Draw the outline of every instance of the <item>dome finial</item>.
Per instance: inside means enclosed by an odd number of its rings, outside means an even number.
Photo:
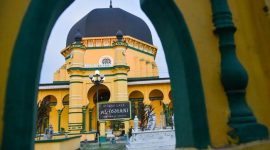
[[[76,42],[80,42],[82,40],[82,36],[79,29],[77,29],[77,31],[75,35],[75,40]]]
[[[110,8],[112,8],[112,0],[110,0]]]
[[[121,30],[118,30],[116,34],[117,39],[118,41],[122,41],[123,39],[123,34]]]

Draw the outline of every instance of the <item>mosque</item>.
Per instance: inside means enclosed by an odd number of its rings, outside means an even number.
[[[144,107],[153,108],[156,116],[156,127],[160,128],[171,123],[169,119],[173,112],[174,116],[176,148],[183,149],[191,149],[270,150],[269,134],[270,124],[270,65],[269,61],[270,51],[270,0],[243,1],[227,0],[192,1],[174,0],[140,0],[140,5],[143,11],[153,24],[161,40],[168,66],[170,78],[159,78],[158,69],[155,60],[158,48],[153,45],[151,32],[143,20],[119,8],[109,8],[95,9],[90,12],[72,27],[66,39],[66,46],[59,50],[66,62],[55,72],[53,83],[39,84],[39,80],[43,57],[50,33],[59,16],[73,3],[78,2],[73,0],[55,1],[51,0],[43,1],[32,0],[32,1],[3,0],[0,16],[0,45],[2,49],[0,53],[0,66],[1,70],[0,83],[0,149],[6,150],[21,149],[33,150],[35,146],[43,146],[43,149],[51,149],[55,145],[64,149],[76,149],[80,147],[80,139],[82,134],[100,132],[101,140],[108,130],[112,128],[112,122],[119,122],[119,128],[124,134],[128,134],[128,129],[134,126],[132,121],[135,115],[139,116]],[[51,124],[55,132],[62,131],[69,132],[73,137],[44,141],[33,141],[36,134],[35,128],[36,104],[41,102],[49,102],[50,108],[49,117],[43,125],[43,129]],[[129,111],[130,115],[110,121],[100,118],[98,106],[105,106],[109,103],[124,106],[131,106],[118,110],[124,112]]]
[[[104,102],[113,102],[126,101],[130,102],[131,110],[131,117],[120,120],[126,135],[132,125],[132,120],[136,114],[139,118],[143,105],[147,106],[151,105],[156,117],[156,124],[158,128],[163,128],[165,124],[165,115],[168,121],[172,114],[172,106],[170,78],[159,78],[158,67],[155,60],[158,48],[153,45],[152,36],[150,30],[145,22],[140,18],[122,9],[109,7],[111,8],[103,8],[95,9],[90,12],[75,24],[69,32],[66,42],[66,47],[61,52],[66,62],[54,74],[54,79],[53,83],[39,85],[38,101],[49,101],[52,109],[49,113],[49,119],[43,123],[45,129],[50,123],[56,131],[67,131],[75,133],[94,131],[100,131],[101,136],[105,136],[105,131],[110,128],[110,121],[99,121],[97,124],[97,103]],[[104,76],[104,82],[96,85],[90,80],[89,75],[94,75],[101,74]]]

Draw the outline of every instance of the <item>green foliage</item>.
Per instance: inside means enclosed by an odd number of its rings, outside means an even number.
[[[37,105],[37,114],[36,127],[37,131],[41,134],[42,126],[44,129],[43,125],[44,126],[45,121],[49,119],[49,113],[51,109],[50,106],[50,101],[46,100],[42,100],[44,101],[39,101]]]
[[[142,131],[146,129],[147,127],[148,121],[150,114],[154,114],[154,107],[153,109],[152,105],[143,105],[141,106],[142,108],[138,115],[139,115],[140,121],[141,121],[139,125]]]
[[[119,131],[119,130],[121,127],[121,121],[117,120],[112,120],[111,123],[111,127],[113,131]]]

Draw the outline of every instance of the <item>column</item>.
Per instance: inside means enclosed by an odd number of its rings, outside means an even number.
[[[76,78],[75,82],[72,76],[70,83],[70,97],[69,114],[69,131],[75,133],[80,133],[83,128],[83,115],[82,106],[83,100],[82,95],[83,85],[82,81],[78,81]]]
[[[250,142],[250,141],[266,139],[268,138],[268,129],[263,125],[258,123],[252,111],[247,104],[245,96],[246,96],[246,88],[248,84],[248,75],[245,69],[242,65],[238,59],[236,55],[236,47],[234,39],[234,33],[236,32],[236,28],[232,20],[232,15],[228,5],[227,0],[211,0],[212,6],[213,18],[213,22],[215,26],[215,32],[219,39],[219,47],[221,55],[221,80],[228,99],[230,110],[230,115],[228,125],[233,129],[228,132],[228,135],[233,139],[238,139],[240,143]]]
[[[93,113],[93,109],[90,109],[89,107],[89,131],[92,131],[92,123],[93,117],[92,119],[93,115],[92,117]]]
[[[164,104],[164,111],[165,115],[166,127],[169,126],[170,126],[169,121],[169,113],[168,104]]]
[[[115,70],[114,70],[116,75],[115,78],[114,83],[115,81],[115,101],[128,101],[128,97],[127,82],[127,74],[130,68],[131,67],[127,66],[125,52],[127,48],[127,44],[124,40],[123,42],[123,35],[121,31],[118,31],[116,36],[118,40],[113,43],[113,47],[115,51],[115,67],[114,65]]]
[[[57,110],[58,114],[58,131],[60,134],[61,130],[61,118],[62,108],[61,110]]]
[[[124,122],[125,130],[125,135],[128,135],[129,131],[129,127],[130,129],[129,124],[129,120],[125,120]]]
[[[75,42],[70,46],[71,54],[72,54],[71,61],[71,66],[68,71],[68,73],[70,76],[70,84],[69,93],[70,97],[69,98],[70,102],[69,109],[69,131],[74,133],[78,133],[82,130],[83,118],[82,110],[83,102],[83,85],[82,72],[77,70],[73,70],[73,67],[83,67],[84,65],[84,59],[85,47],[82,43],[82,36],[78,31],[75,36]]]
[[[82,108],[83,118],[82,131],[82,132],[86,132],[86,106],[83,106]]]

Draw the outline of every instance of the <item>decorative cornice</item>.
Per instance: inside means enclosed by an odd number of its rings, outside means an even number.
[[[82,45],[84,44],[80,42],[75,42],[71,44],[62,50],[61,53],[65,58],[66,60],[67,58],[70,54],[72,50],[72,49],[77,48],[84,50],[86,49],[86,46]]]
[[[70,84],[77,83],[84,83],[81,81],[70,81]]]
[[[47,86],[43,85],[45,86],[41,85],[39,86],[39,90],[44,90],[57,89],[69,89],[69,85],[45,85]]]
[[[119,68],[130,69],[130,67],[126,65],[114,65],[116,66],[108,67],[100,67],[90,68],[76,67],[71,67],[67,69],[68,71],[73,70],[84,70],[88,71],[97,70],[108,70],[115,69]]]
[[[71,67],[67,69],[68,71],[71,70],[89,70],[87,71],[98,70],[96,69],[101,70],[110,70],[114,68],[115,67],[104,67],[90,68],[76,67]]]
[[[153,54],[142,50],[131,46],[126,46],[129,48],[138,52],[140,52],[148,55],[151,56],[155,57],[155,55]]]
[[[115,82],[119,81],[123,81],[127,82],[127,79],[117,79],[113,81]]]
[[[98,47],[86,47],[86,50],[101,49],[105,49],[103,50],[113,48],[113,46],[100,46]]]
[[[127,77],[127,73],[116,73],[114,74],[106,74],[103,76],[107,77],[112,76],[122,75],[126,75]],[[70,77],[87,77],[88,79],[89,75],[70,75]]]
[[[66,58],[65,56],[65,60],[69,60],[67,59],[71,58],[72,55],[70,53],[69,56],[68,54]]]
[[[143,85],[158,84],[170,84],[170,79],[163,79],[161,80],[143,80],[139,81],[141,80],[135,81],[128,81],[128,84],[129,86],[134,85]]]
[[[128,81],[139,81],[148,80],[155,79],[153,80],[158,79],[159,79],[159,76],[151,76],[147,77],[138,77],[132,78],[128,78]]]
[[[79,42],[80,43],[77,42],[72,43],[69,47],[69,49],[79,48],[80,49],[85,49],[86,48],[83,44]]]
[[[69,81],[53,81],[53,84],[59,84],[57,85],[62,84],[69,84]]]
[[[113,47],[118,46],[122,46],[127,47],[129,45],[124,41],[116,41],[112,43],[112,45]]]
[[[111,48],[116,44],[122,44],[124,43],[118,43],[116,42],[117,40],[116,36],[109,36],[107,37],[89,37],[83,38],[83,45],[85,45],[86,46],[88,50],[95,49]],[[145,42],[129,36],[124,36],[123,40],[125,41],[126,45],[124,44],[124,45],[131,49],[135,50],[139,52],[155,57],[157,52],[157,47],[154,46]],[[116,43],[114,44],[112,43]]]
[[[112,67],[115,68],[113,69],[118,68],[130,69],[130,67],[126,65],[116,65]]]

